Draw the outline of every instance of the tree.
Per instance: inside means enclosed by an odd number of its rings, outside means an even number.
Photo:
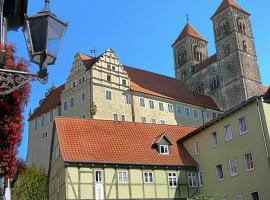
[[[48,199],[47,194],[48,196],[47,179],[47,175],[44,169],[39,169],[33,165],[28,167],[27,167],[26,171],[21,175],[19,177],[12,191],[12,199],[17,200],[46,200]]]
[[[187,200],[212,200],[214,199],[208,196],[196,196],[198,197],[194,197]]]

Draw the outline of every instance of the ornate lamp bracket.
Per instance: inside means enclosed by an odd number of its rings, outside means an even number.
[[[47,76],[41,76],[37,74],[32,74],[27,72],[10,70],[6,69],[0,69],[0,96],[2,96],[10,94],[18,89],[27,83],[31,81],[37,80],[41,82],[42,84],[46,84],[47,82]]]

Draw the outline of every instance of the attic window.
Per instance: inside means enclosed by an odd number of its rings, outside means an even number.
[[[169,146],[167,145],[160,145],[160,149],[159,150],[160,154],[167,155],[169,154]]]

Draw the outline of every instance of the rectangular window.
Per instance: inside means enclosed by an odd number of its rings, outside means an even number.
[[[212,119],[212,114],[209,112],[207,112],[207,117],[208,119]]]
[[[95,183],[102,183],[103,181],[103,175],[101,170],[96,170],[95,173]]]
[[[38,127],[38,121],[39,120],[35,119],[35,129],[39,128]]]
[[[168,104],[168,111],[171,113],[175,112],[174,111],[173,106],[172,104]]]
[[[213,119],[217,118],[217,114],[216,113],[212,113],[212,117]]]
[[[66,102],[64,102],[64,110],[65,112],[68,108],[68,103]]]
[[[165,124],[165,120],[160,120],[160,124]]]
[[[222,181],[224,178],[223,169],[221,164],[216,166],[216,171],[217,181]]]
[[[121,121],[126,121],[126,119],[125,115],[121,115]]]
[[[143,117],[141,117],[141,122],[144,123],[146,123],[147,122],[146,117],[141,116]]]
[[[86,118],[86,114],[84,112],[82,115],[83,120],[84,119]]]
[[[160,145],[160,154],[168,155],[169,153],[169,146],[167,145]]]
[[[237,176],[238,174],[238,170],[237,159],[235,158],[233,158],[229,160],[229,162],[230,172],[231,176]]]
[[[81,100],[84,101],[85,99],[85,95],[86,97],[85,93],[82,93],[81,96]]]
[[[185,116],[186,118],[190,118],[190,108],[186,107],[185,108]]]
[[[144,183],[154,183],[154,176],[153,172],[144,172]]]
[[[109,75],[107,75],[107,81],[110,82],[111,82],[111,76]]]
[[[200,170],[200,172],[198,172],[199,184],[200,188],[201,187],[204,185],[203,180],[203,174]]]
[[[187,173],[188,179],[188,186],[191,188],[197,187],[197,176],[196,172],[189,172]]]
[[[193,119],[199,119],[198,110],[197,109],[193,109]]]
[[[199,141],[195,141],[194,145],[195,151],[195,153],[198,157],[199,153]]]
[[[241,135],[245,134],[248,130],[246,117],[240,117],[242,118],[238,119],[239,128],[240,134]]]
[[[160,111],[164,111],[164,104],[161,102],[159,102],[159,109]]]
[[[140,105],[141,107],[145,107],[145,102],[144,98],[140,98],[139,102],[140,100]]]
[[[131,104],[131,95],[125,95],[125,100],[126,104]]]
[[[238,195],[236,196],[235,197],[234,195],[233,200],[242,200],[242,195]]]
[[[252,171],[254,168],[254,164],[252,152],[251,154],[250,152],[244,155],[245,161],[246,170],[248,171]]]
[[[230,124],[229,124],[225,126],[224,127],[224,135],[225,141],[229,141],[232,140],[233,135],[232,134],[232,129]]]
[[[156,124],[156,119],[152,118],[151,117],[151,122],[152,124]]]
[[[57,116],[61,116],[61,107],[58,107],[57,110]]]
[[[127,83],[125,79],[122,79],[122,85],[125,86],[127,85]]]
[[[74,100],[73,96],[70,100],[70,107],[73,107],[74,105]]]
[[[219,142],[218,141],[218,137],[216,132],[213,132],[211,135],[212,142],[212,146],[218,146]]]
[[[178,183],[177,177],[177,173],[175,172],[168,172],[168,179],[169,187],[177,187]]]
[[[113,114],[113,117],[114,121],[118,121],[118,114]]]
[[[45,123],[45,116],[43,115],[40,120],[40,126],[43,127]]]
[[[112,100],[112,92],[110,91],[106,91],[106,99],[108,100]]]
[[[123,184],[128,183],[128,171],[118,171],[118,183]]]
[[[154,109],[154,101],[153,100],[149,100],[149,105],[150,109]]]
[[[259,193],[257,192],[251,192],[250,195],[251,200],[260,200],[259,195]]]
[[[176,107],[176,115],[178,116],[182,116],[182,109],[178,104]]]
[[[52,111],[50,111],[50,122],[53,122],[54,116],[54,112]]]

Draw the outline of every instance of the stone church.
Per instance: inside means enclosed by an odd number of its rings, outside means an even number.
[[[258,67],[255,47],[250,18],[250,14],[243,9],[233,0],[223,0],[223,1],[211,19],[212,20],[215,40],[216,54],[208,56],[208,43],[188,22],[183,30],[172,46],[174,51],[175,71],[176,78],[185,81],[188,86],[193,90],[212,97],[220,108],[225,111],[234,107],[254,96],[261,94],[261,81]]]

